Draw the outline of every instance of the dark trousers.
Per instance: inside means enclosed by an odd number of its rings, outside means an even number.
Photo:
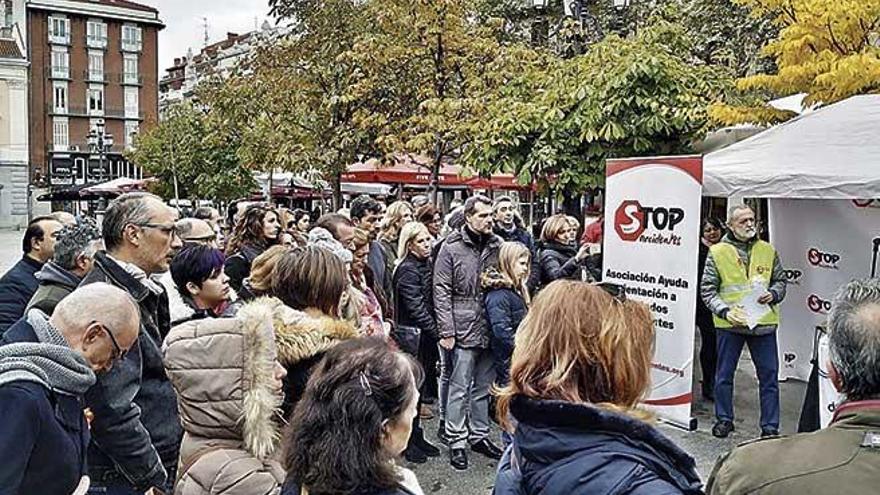
[[[421,398],[426,399],[433,400],[438,398],[439,353],[438,346],[438,341],[430,336],[423,333],[420,340],[419,347],[419,354],[418,358],[424,369],[425,375],[424,381],[421,390]]]
[[[88,495],[141,495],[145,492],[136,490],[131,485],[121,477],[111,482],[92,482],[92,484],[87,492]],[[166,494],[172,494],[177,474],[177,465],[173,466],[165,466],[166,471],[168,476],[164,490]]]
[[[714,392],[715,378],[717,366],[717,353],[716,332],[713,321],[710,319],[697,322],[701,338],[701,345],[699,357],[702,374],[702,392],[704,396],[713,396]]]
[[[734,377],[743,347],[747,345],[756,370],[759,383],[761,412],[760,417],[760,425],[762,429],[779,430],[779,413],[778,362],[776,332],[760,336],[750,336],[733,333],[719,328],[717,334],[718,363],[715,381],[715,409],[717,420],[734,421],[733,391]]]

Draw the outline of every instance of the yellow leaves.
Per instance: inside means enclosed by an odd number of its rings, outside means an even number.
[[[780,123],[796,116],[792,111],[781,110],[768,106],[740,106],[724,104],[714,104],[710,106],[708,111],[710,119],[717,123],[725,125],[748,124],[762,125]]]

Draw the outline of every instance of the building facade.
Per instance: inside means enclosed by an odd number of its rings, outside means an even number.
[[[27,224],[29,199],[28,122],[28,63],[25,57],[26,49],[25,0],[0,0],[0,228],[21,227]]]
[[[102,182],[120,177],[140,178],[143,172],[122,155],[139,131],[158,120],[158,32],[164,27],[155,8],[125,0],[27,0],[28,57],[31,65],[29,105],[31,118],[29,155],[33,170],[31,178],[34,183],[47,184],[55,189]],[[94,136],[102,131],[112,136],[113,144],[102,153],[96,148]]]
[[[256,48],[286,35],[290,32],[290,26],[273,26],[265,20],[260,29],[244,34],[228,33],[224,40],[205,46],[195,56],[191,48],[184,57],[175,58],[173,66],[166,69],[166,73],[159,83],[159,104],[160,114],[171,105],[192,98],[199,83],[208,77],[215,76],[225,77],[237,68],[253,54]]]

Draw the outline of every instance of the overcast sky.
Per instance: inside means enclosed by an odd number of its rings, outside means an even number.
[[[194,53],[198,53],[199,49],[204,45],[204,18],[207,18],[209,44],[225,38],[227,32],[244,33],[253,30],[256,16],[258,27],[268,16],[268,0],[134,0],[155,7],[160,11],[160,18],[167,26],[159,33],[159,77],[163,77],[166,68],[170,67],[175,57],[186,56],[187,48],[192,47]]]

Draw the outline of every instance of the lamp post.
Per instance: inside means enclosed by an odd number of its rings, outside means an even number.
[[[545,46],[549,40],[549,35],[546,23],[545,13],[549,0],[532,0],[532,6],[535,10],[537,15],[535,20],[532,25],[532,42],[534,46]]]
[[[105,172],[104,164],[105,156],[111,149],[113,145],[113,135],[105,132],[105,124],[103,118],[97,121],[95,127],[90,130],[87,136],[88,143],[91,153],[97,152],[99,156],[100,176],[99,174],[100,182],[104,182]]]

